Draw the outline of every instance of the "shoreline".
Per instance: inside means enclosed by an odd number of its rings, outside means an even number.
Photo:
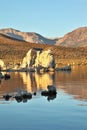
[[[74,66],[75,65],[79,66],[82,65],[87,65],[87,59],[59,59],[55,58],[55,61],[56,67],[60,67],[68,65]],[[17,60],[13,59],[11,60],[3,59],[2,59],[7,66],[9,65],[13,67],[16,65],[21,63],[22,61],[22,59],[15,59]]]
[[[56,67],[61,66],[59,67],[67,65],[76,66],[82,66],[87,65],[87,59],[57,59],[55,60],[56,62]]]

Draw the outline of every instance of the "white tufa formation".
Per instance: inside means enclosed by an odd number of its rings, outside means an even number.
[[[4,64],[3,60],[0,59],[0,67],[1,69],[4,68],[5,65]]]
[[[34,49],[30,49],[26,55],[23,59],[23,61],[21,65],[22,68],[39,67],[40,66],[46,68],[50,67],[54,67],[55,66],[55,62],[54,57],[51,50],[41,51],[43,52],[32,50]]]

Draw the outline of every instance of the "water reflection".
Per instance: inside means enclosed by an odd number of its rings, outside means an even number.
[[[27,90],[27,92],[35,93],[34,94],[35,96],[37,91],[38,92],[42,90],[46,90],[48,85],[53,85],[54,79],[53,81],[54,77],[54,73],[46,73],[42,74],[32,73],[27,73],[23,72],[17,73],[17,72],[15,73],[10,73],[11,77],[11,79],[7,81],[3,80],[1,81],[0,88],[0,94],[1,98],[2,98],[4,94],[9,93],[11,94],[17,92],[21,90]],[[48,97],[48,100],[55,99],[52,97]],[[24,100],[24,102],[26,101],[27,103],[27,100]]]
[[[56,72],[40,74],[34,73],[27,73],[23,72],[19,73],[10,73],[11,75],[11,79],[4,81],[6,80],[2,80],[0,84],[0,96],[1,98],[3,94],[7,93],[11,93],[16,92],[21,89],[23,90],[27,90],[29,92],[38,92],[42,90],[46,90],[48,85],[52,85],[57,86],[55,87],[59,90],[60,89],[64,91],[64,92],[68,94],[73,95],[73,96],[75,99],[84,100],[86,101],[87,99],[87,67],[75,67],[70,73],[66,72]],[[49,97],[46,99],[51,100],[57,98],[55,97]]]
[[[59,89],[65,90],[63,91],[66,92],[68,94],[73,95],[75,99],[83,100],[87,101],[87,67],[80,67],[82,66],[73,68],[72,72],[70,73],[63,73],[65,72],[60,73],[56,73],[55,76],[55,83],[57,87],[58,85]]]
[[[31,92],[35,92],[40,90],[43,89],[47,89],[48,84],[49,85],[53,85],[53,78],[54,72],[53,74],[45,73],[41,75],[36,73],[20,73],[21,78],[22,76],[23,82],[25,85],[26,83],[26,87],[27,91]]]
[[[58,96],[56,95],[49,95],[47,98],[48,101],[53,100]]]

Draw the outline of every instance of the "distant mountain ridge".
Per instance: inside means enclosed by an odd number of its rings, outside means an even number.
[[[2,29],[1,28],[0,33],[13,38],[24,41],[32,43],[35,43],[48,44],[60,46],[71,47],[83,47],[87,46],[87,27],[81,27],[77,29],[76,29],[71,32],[67,33],[67,34],[60,38],[53,38],[55,39],[46,38],[42,36],[39,34],[32,32],[21,32],[21,31],[10,28]]]
[[[5,28],[7,29],[1,29],[0,32],[1,33],[10,37],[12,37],[16,39],[21,40],[32,43],[36,43],[47,44],[55,44],[55,39],[49,39],[44,37],[39,34],[32,32],[21,32],[21,31],[10,28]]]
[[[59,45],[69,47],[83,47],[87,46],[87,27],[82,27],[77,29],[76,29],[71,32],[67,33],[65,36],[61,38],[56,41],[56,45]]]

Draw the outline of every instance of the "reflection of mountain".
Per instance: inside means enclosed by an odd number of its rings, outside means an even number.
[[[74,95],[75,100],[76,99],[83,100],[87,100],[87,67],[77,67],[73,69],[71,73],[64,72],[56,73],[55,75],[56,79],[55,77],[56,86],[58,86],[58,88],[64,90],[64,92],[68,93],[66,94]]]
[[[74,96],[75,99],[83,100],[87,101],[87,82],[86,84],[79,82],[80,83],[76,82],[75,83],[65,84],[60,85],[59,88],[62,89],[67,93]]]
[[[3,80],[5,79],[1,80],[0,87],[0,95],[3,95],[5,93],[10,93],[18,91],[20,89],[25,89],[25,85],[24,87],[23,82],[22,77],[21,79],[19,73],[11,73],[10,76],[11,74],[11,78],[8,80]]]

